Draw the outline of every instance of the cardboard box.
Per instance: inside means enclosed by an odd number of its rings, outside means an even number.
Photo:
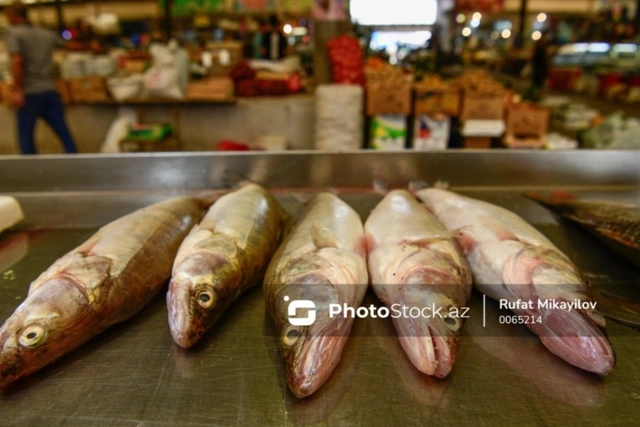
[[[413,145],[413,150],[443,150],[447,149],[450,137],[451,123],[450,117],[442,115],[437,116],[420,115],[415,118],[415,129]]]
[[[520,137],[540,137],[546,135],[548,131],[550,118],[550,110],[530,104],[516,104],[508,107],[507,109],[506,130],[507,134],[511,134]]]
[[[483,95],[475,94],[472,92],[464,92],[462,107],[460,115],[460,119],[463,121],[468,120],[503,120],[505,112],[505,99],[503,94],[495,95]]]
[[[67,83],[70,93],[73,102],[88,103],[109,101],[110,99],[107,89],[105,78],[99,77],[81,77],[83,78],[78,78],[67,80]]]
[[[465,137],[464,140],[464,148],[469,149],[486,149],[491,148],[491,138],[487,137]]]
[[[231,79],[224,77],[217,78],[211,78],[203,80],[191,82],[188,87],[187,92],[187,99],[192,100],[226,101],[232,99],[234,95],[234,84]]]
[[[380,150],[403,150],[405,147],[407,136],[406,117],[403,115],[376,115],[371,119],[370,144],[370,148]]]
[[[411,115],[411,85],[407,85],[399,87],[391,88],[382,87],[378,88],[370,87],[366,88],[366,112],[368,116],[373,116],[379,114],[395,114],[407,116]]]
[[[460,114],[461,98],[461,92],[457,89],[453,89],[428,91],[416,89],[415,93],[414,110],[414,115],[420,115],[424,114],[428,115],[439,114],[444,114],[451,117],[456,117]]]

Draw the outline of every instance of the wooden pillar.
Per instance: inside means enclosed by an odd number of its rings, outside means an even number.
[[[172,12],[173,0],[164,0],[163,5],[164,3],[164,12],[163,27],[163,31],[166,37],[166,41],[168,41],[172,38],[173,28],[173,19]]]
[[[55,6],[57,22],[57,26],[59,34],[63,33],[62,32],[65,28],[64,19],[61,0],[55,0],[54,6],[55,4]]]
[[[521,0],[521,6],[519,12],[519,21],[516,35],[515,42],[516,47],[520,47],[524,46],[524,34],[526,26],[526,22],[528,9],[528,0]]]

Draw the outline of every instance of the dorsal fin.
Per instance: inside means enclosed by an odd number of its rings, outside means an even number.
[[[331,248],[338,248],[339,246],[338,242],[328,229],[325,228],[314,223],[311,228],[311,235],[313,243],[318,249]]]

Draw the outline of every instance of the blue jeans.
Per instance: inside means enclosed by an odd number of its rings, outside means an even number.
[[[36,154],[34,135],[35,126],[38,118],[43,118],[61,140],[67,153],[77,153],[76,146],[67,126],[64,113],[64,108],[58,93],[54,91],[44,92],[45,93],[29,94],[25,94],[25,105],[17,111],[19,139],[22,154]]]

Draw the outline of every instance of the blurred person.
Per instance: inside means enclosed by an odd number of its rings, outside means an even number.
[[[253,36],[252,43],[252,57],[255,59],[265,59],[266,50],[264,47],[264,40],[269,29],[267,25],[266,21],[261,18],[257,20],[258,28]]]
[[[263,48],[263,54],[266,59],[273,60],[278,60],[284,58],[286,55],[287,43],[287,39],[283,31],[279,20],[275,15],[271,15],[269,19],[269,29],[264,33],[262,46]]]
[[[6,35],[6,45],[10,58],[10,68],[13,79],[13,85],[11,91],[10,104],[17,109],[18,133],[21,152],[25,154],[36,154],[34,135],[35,126],[38,118],[43,118],[61,140],[67,153],[77,153],[76,146],[66,124],[64,108],[56,89],[56,84],[53,74],[53,53],[56,48],[65,46],[64,41],[54,33],[46,29],[35,27],[29,23],[27,9],[17,0],[6,8],[6,14],[10,25]]]
[[[531,57],[532,98],[539,99],[544,91],[550,72],[550,59],[548,50],[549,46],[548,31],[543,31],[540,38],[534,45]]]

